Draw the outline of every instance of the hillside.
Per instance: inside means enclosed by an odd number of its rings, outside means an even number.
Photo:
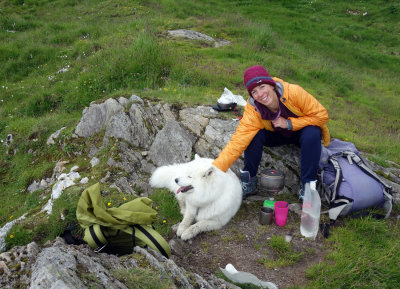
[[[400,3],[391,0],[369,1],[240,1],[189,1],[67,0],[18,0],[8,1],[0,0],[0,203],[0,227],[26,214],[39,218],[14,227],[5,238],[7,249],[34,241],[41,245],[54,238],[75,220],[74,207],[85,184],[70,188],[70,192],[55,203],[55,212],[47,218],[39,212],[50,198],[51,190],[48,180],[53,180],[60,163],[68,170],[77,164],[80,173],[92,181],[110,178],[110,186],[118,175],[130,176],[136,167],[127,165],[122,172],[108,166],[107,161],[113,155],[117,163],[123,158],[116,143],[103,144],[104,130],[86,139],[72,137],[84,110],[94,103],[100,104],[109,99],[130,98],[133,94],[154,106],[168,103],[175,112],[183,108],[214,105],[225,87],[247,99],[247,92],[242,84],[244,71],[249,65],[262,64],[275,76],[300,85],[316,97],[328,110],[330,118],[328,125],[333,137],[353,142],[388,180],[397,183],[400,155],[400,84],[398,80],[400,75]],[[343,246],[351,241],[369,251],[360,260],[377,260],[379,264],[395,264],[400,261],[386,248],[399,236],[397,216],[399,209],[397,204],[390,220],[380,222],[373,220],[351,221],[333,237],[333,241],[324,243],[323,249],[331,252],[326,263],[303,272],[302,281],[311,280],[316,288],[337,288],[333,281],[320,278],[321,272],[329,272],[334,278],[343,272],[335,267],[329,267],[329,262],[348,266],[355,277],[348,276],[347,284],[367,282],[365,276],[374,271],[376,265],[354,264]],[[139,174],[141,181],[136,185],[121,183],[119,189],[106,187],[108,201],[119,202],[126,192],[148,195],[147,172]],[[208,35],[215,41],[204,39],[192,40],[171,36],[169,30],[188,29]],[[376,248],[362,239],[364,230],[372,230],[382,237],[382,248]],[[393,273],[391,268],[378,277],[381,288],[392,288],[383,280]],[[50,136],[61,129],[59,138],[54,145],[47,145]],[[169,212],[164,215],[172,223],[178,222],[181,216]],[[97,153],[103,165],[92,167],[89,162]],[[293,174],[288,194],[296,191],[297,176]],[[159,227],[166,236],[171,236],[171,225]],[[33,193],[27,189],[35,183],[41,188]],[[237,118],[231,112],[218,117],[228,119]],[[217,149],[203,153],[216,157]],[[144,138],[143,142],[132,145],[143,149]],[[279,158],[270,156],[275,166]],[[392,282],[400,279],[395,273]],[[60,213],[66,218],[60,221]]]

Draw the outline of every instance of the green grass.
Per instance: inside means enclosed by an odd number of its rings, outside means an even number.
[[[0,226],[28,211],[29,221],[12,228],[13,237],[7,236],[7,248],[34,240],[42,242],[53,238],[74,220],[73,210],[82,187],[67,190],[66,196],[57,200],[52,216],[48,218],[38,213],[50,195],[42,190],[31,194],[25,190],[32,182],[51,176],[55,163],[60,160],[69,160],[80,167],[83,176],[94,176],[93,182],[105,174],[107,158],[118,155],[118,143],[112,143],[101,151],[100,164],[92,169],[88,160],[72,153],[77,151],[86,153],[89,145],[101,145],[102,134],[84,141],[72,138],[73,131],[81,116],[82,110],[93,101],[101,101],[111,97],[129,96],[134,93],[155,102],[165,101],[175,105],[215,104],[225,86],[236,94],[248,96],[242,82],[243,72],[249,65],[263,64],[272,75],[300,85],[316,97],[329,111],[331,136],[354,142],[359,149],[372,154],[371,159],[382,164],[392,161],[400,164],[400,104],[398,100],[400,67],[400,3],[394,0],[360,1],[262,0],[246,1],[241,0],[195,1],[75,0],[0,0],[0,140],[5,140],[8,134],[12,134],[15,142],[9,147],[0,144],[0,203],[7,204],[0,208]],[[309,270],[310,287],[325,288],[370,287],[393,288],[397,277],[392,265],[400,262],[388,245],[398,237],[398,223],[368,220],[351,222],[333,234],[332,253],[327,261]],[[180,220],[176,200],[167,191],[157,191],[152,197],[158,207],[159,221],[155,226],[165,237],[172,232],[170,226]],[[231,45],[215,49],[210,43],[169,38],[167,29],[190,29],[207,34],[218,40],[229,40]],[[107,188],[104,202],[117,205],[133,197]],[[56,146],[46,146],[47,137],[62,127],[66,127]],[[360,261],[349,252],[344,248],[351,248],[362,255]],[[376,236],[366,234],[363,227],[375,230]],[[365,238],[375,240],[378,245],[372,246]],[[60,220],[61,212],[67,218]],[[376,279],[366,278],[367,273]],[[343,286],[334,280],[343,281]]]
[[[132,269],[125,269],[113,270],[112,272],[114,276],[125,284],[129,288],[135,288],[148,289],[152,288],[156,289],[161,288],[176,288],[171,278],[166,274],[155,270],[151,268],[143,268],[140,267]]]
[[[269,269],[277,268],[285,266],[289,266],[297,262],[304,256],[304,252],[295,252],[291,247],[290,243],[285,241],[285,237],[273,235],[268,241],[268,245],[269,249],[265,254],[270,255],[270,257],[266,257],[259,260],[258,262],[262,264]],[[271,257],[271,252],[275,256]]]
[[[386,222],[369,218],[364,219],[352,220],[347,223],[345,227],[336,228],[329,240],[332,248],[331,253],[326,257],[326,261],[309,269],[307,273],[307,277],[312,280],[306,288],[397,288],[400,283],[400,276],[398,268],[400,260],[400,256],[398,252],[400,246],[398,240],[400,232],[398,223]]]
[[[155,229],[162,235],[166,238],[171,232],[171,226],[181,221],[182,217],[180,213],[180,210],[176,199],[171,192],[165,189],[156,189],[150,198],[154,201],[154,208],[158,211],[157,220],[154,224]]]

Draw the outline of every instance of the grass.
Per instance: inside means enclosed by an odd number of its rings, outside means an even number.
[[[75,139],[71,136],[84,108],[94,101],[135,94],[154,102],[168,102],[175,105],[215,104],[225,86],[235,94],[248,95],[242,83],[243,72],[249,65],[260,64],[266,66],[271,74],[300,85],[316,97],[328,110],[330,117],[329,126],[332,136],[354,142],[358,149],[370,153],[370,158],[380,164],[393,165],[387,161],[400,162],[400,104],[399,100],[400,44],[400,4],[393,0],[362,1],[282,0],[261,1],[223,0],[216,1],[150,0],[146,1],[110,0],[37,0],[0,0],[0,132],[0,203],[0,226],[28,212],[28,221],[14,227],[6,240],[8,248],[35,240],[41,243],[53,238],[66,226],[74,221],[74,207],[83,187],[69,188],[63,197],[56,201],[53,214],[48,218],[38,213],[49,197],[49,192],[40,191],[30,194],[26,189],[31,183],[50,176],[57,161],[69,159],[71,164],[79,164],[82,176],[94,176],[92,183],[105,174],[107,158],[118,156],[118,143],[112,143],[101,151],[100,164],[93,169],[85,158],[73,152],[87,153],[89,145],[100,145],[102,134],[85,141]],[[394,287],[399,278],[391,265],[400,263],[390,246],[398,236],[398,223],[366,219],[352,222],[333,233],[332,252],[328,261],[309,270],[310,288]],[[171,233],[170,226],[180,220],[176,202],[172,195],[164,191],[157,191],[152,197],[158,208],[159,220],[155,227],[165,236]],[[215,48],[210,43],[169,38],[167,29],[190,29],[207,34],[218,40],[230,40],[230,46]],[[104,197],[107,204],[117,205],[133,197],[107,188]],[[62,127],[66,127],[56,146],[46,146],[47,137]],[[10,133],[15,141],[9,147],[3,144]],[[353,253],[345,249],[352,248],[361,256],[359,261]],[[366,242],[365,238],[377,241],[375,246]],[[366,234],[370,228],[376,235]],[[66,219],[60,219],[61,212]]]
[[[135,288],[148,289],[152,288],[156,289],[161,288],[175,288],[174,282],[171,279],[166,273],[158,272],[151,268],[143,268],[139,267],[132,269],[121,269],[112,271],[113,275],[122,282],[129,288]]]
[[[336,228],[329,241],[332,249],[325,262],[309,269],[306,276],[313,281],[307,288],[396,288],[400,282],[400,275],[398,271],[398,265],[400,261],[400,257],[398,253],[399,246],[398,239],[400,231],[397,223],[386,222],[369,218],[348,221],[345,227]]]
[[[259,262],[269,269],[278,268],[284,266],[289,266],[299,261],[303,256],[305,252],[296,252],[292,250],[290,243],[285,241],[285,237],[273,235],[268,241],[268,246],[270,250],[266,252],[267,255],[271,255],[271,253],[276,257],[268,257],[260,259]]]

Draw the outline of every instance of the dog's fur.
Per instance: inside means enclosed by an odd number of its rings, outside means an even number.
[[[183,216],[183,219],[178,228],[177,235],[184,240],[190,239],[202,232],[219,229],[229,222],[236,213],[240,207],[242,199],[242,189],[238,177],[230,170],[225,173],[212,165],[212,159],[202,158],[196,155],[194,160],[188,163],[163,166],[156,169],[152,175],[150,181],[150,186],[158,188],[167,188],[175,193]]]

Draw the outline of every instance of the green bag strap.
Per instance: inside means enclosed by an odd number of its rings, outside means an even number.
[[[132,233],[134,234],[135,238],[139,239],[153,249],[157,251],[167,258],[171,255],[171,250],[168,244],[164,238],[156,231],[149,226],[145,225],[143,226],[136,224],[131,226],[132,228]]]

